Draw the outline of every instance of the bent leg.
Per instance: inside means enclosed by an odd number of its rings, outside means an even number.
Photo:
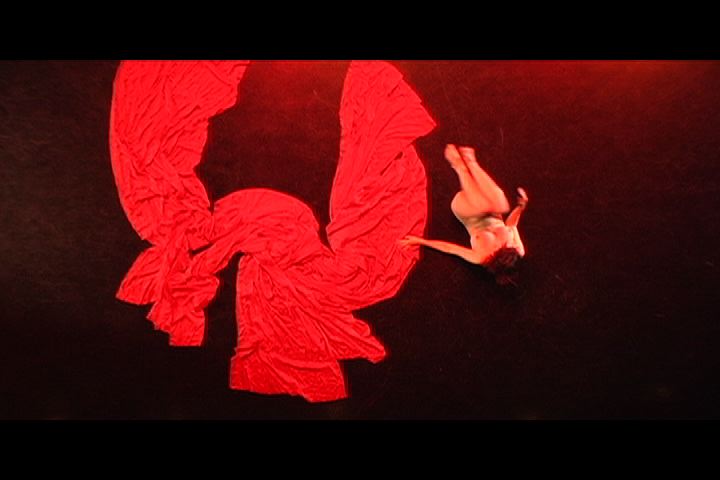
[[[474,203],[469,201],[468,197],[465,191],[461,191],[456,194],[451,203],[451,210],[461,223],[466,224],[469,219],[478,217],[492,213],[489,209],[489,205],[479,208]]]
[[[474,149],[465,147],[458,149],[461,158],[476,185],[476,189],[480,192],[488,203],[492,206],[491,211],[498,213],[506,213],[510,210],[508,201],[503,191],[496,183],[479,165],[477,161]]]
[[[452,203],[453,212],[458,216],[458,212],[462,212],[462,216],[469,217],[481,215],[495,211],[493,202],[483,191],[473,177],[466,163],[454,145],[447,145],[445,152],[445,157],[458,176],[462,190],[455,198]]]

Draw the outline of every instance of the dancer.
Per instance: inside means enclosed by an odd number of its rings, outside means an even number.
[[[407,236],[399,242],[402,246],[421,245],[458,256],[471,263],[481,265],[495,275],[496,281],[500,284],[514,283],[514,268],[518,259],[525,255],[525,249],[517,228],[521,215],[528,203],[527,193],[519,187],[517,205],[503,222],[503,215],[510,211],[509,203],[504,193],[487,173],[478,165],[474,149],[467,147],[458,148],[450,143],[445,150],[445,157],[458,176],[462,190],[456,194],[451,204],[451,209],[460,222],[464,225],[470,236],[471,248],[437,240],[431,240],[413,236]]]

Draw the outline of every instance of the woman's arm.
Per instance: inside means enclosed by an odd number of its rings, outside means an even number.
[[[505,222],[506,226],[511,227],[517,227],[522,213],[527,206],[528,198],[526,192],[522,188],[518,188],[518,204],[508,216]]]
[[[471,263],[476,264],[480,264],[483,259],[479,253],[471,249],[447,242],[435,240],[430,240],[412,236],[408,236],[399,242],[402,246],[417,245],[422,245],[446,253],[458,256]]]

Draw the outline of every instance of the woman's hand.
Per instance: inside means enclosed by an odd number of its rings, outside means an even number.
[[[518,188],[517,190],[518,194],[517,203],[521,208],[525,208],[527,205],[528,201],[528,197],[524,189],[522,188]]]
[[[414,245],[422,245],[424,241],[425,240],[419,237],[408,235],[403,239],[398,242],[401,246],[406,247]]]

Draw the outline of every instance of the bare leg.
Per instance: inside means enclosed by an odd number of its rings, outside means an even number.
[[[465,217],[480,215],[494,211],[493,204],[475,180],[468,167],[467,163],[463,158],[457,148],[453,145],[448,145],[445,150],[445,157],[457,174],[461,185],[462,191],[458,193],[453,201],[453,211],[458,215]],[[455,212],[456,205],[459,211]]]
[[[482,206],[479,208],[469,200],[467,195],[464,190],[460,190],[454,197],[451,203],[451,210],[459,221],[467,226],[467,223],[472,219],[486,215],[491,212],[488,205]]]
[[[510,210],[508,201],[504,193],[496,183],[479,165],[477,161],[474,149],[466,147],[463,147],[458,150],[479,191],[481,192],[485,199],[491,206],[491,211],[497,213],[506,213]]]

